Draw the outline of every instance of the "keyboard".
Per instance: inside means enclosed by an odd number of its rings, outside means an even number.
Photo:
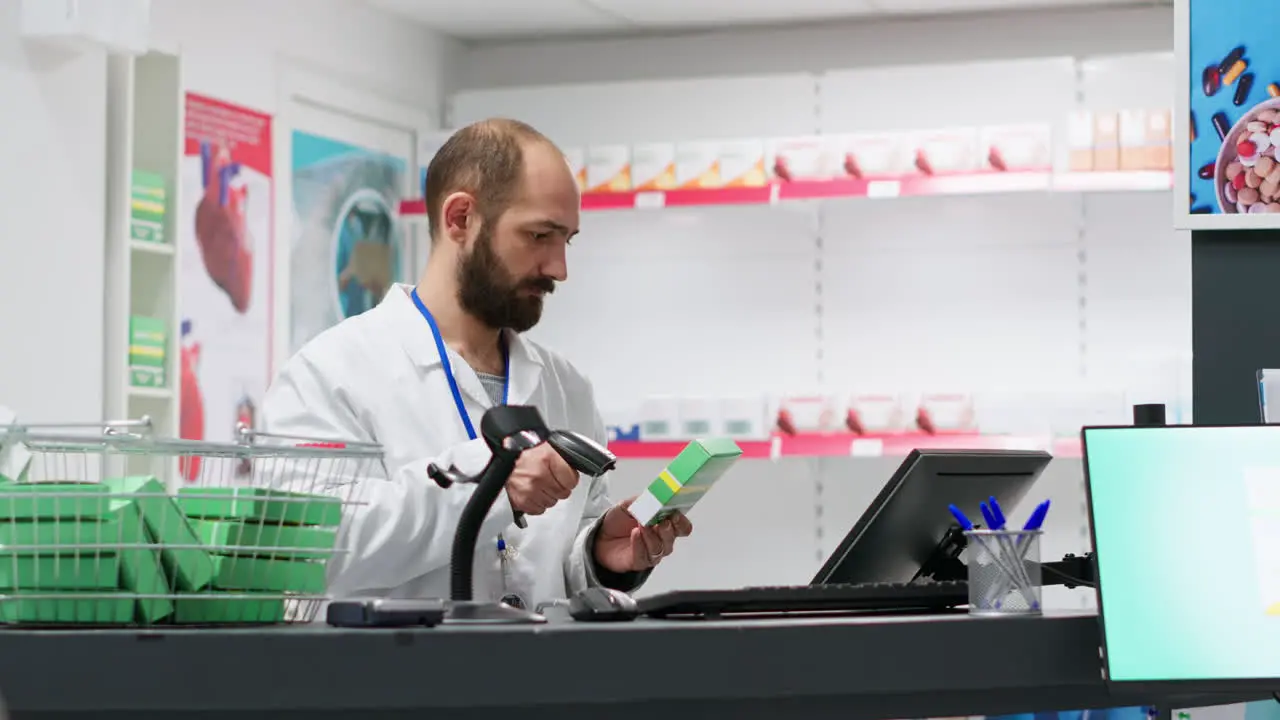
[[[908,583],[875,583],[764,587],[752,587],[729,590],[690,590],[673,591],[637,600],[639,614],[660,618],[693,617],[711,618],[729,615],[771,615],[791,613],[890,612],[937,612],[949,610],[968,603],[968,584],[964,581],[927,581]]]

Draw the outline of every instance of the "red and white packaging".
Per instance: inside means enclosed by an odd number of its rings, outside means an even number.
[[[902,135],[888,134],[860,134],[844,136],[838,140],[840,165],[844,176],[862,179],[898,177],[909,172],[911,165],[908,145]]]
[[[1052,127],[1046,124],[1028,124],[1024,125],[994,126],[981,128],[979,144],[982,151],[983,169],[998,171],[1050,171],[1052,167]]]
[[[813,136],[774,139],[768,143],[766,163],[770,182],[820,181],[840,176],[839,165],[836,161],[838,157],[838,148],[834,147],[830,138]]]
[[[825,396],[783,397],[780,402],[776,422],[778,430],[784,434],[791,435],[806,433],[829,432],[835,429],[836,404],[833,398]]]
[[[957,393],[928,393],[921,396],[918,404],[915,423],[919,430],[926,433],[968,432],[977,430],[973,398],[971,394]]]
[[[905,408],[902,396],[894,394],[870,394],[856,394],[850,397],[845,415],[845,424],[848,431],[859,435],[901,432],[904,428]]]
[[[974,172],[980,167],[978,145],[978,130],[971,128],[959,128],[921,132],[913,136],[914,151],[912,154],[914,170],[919,173],[930,176]]]

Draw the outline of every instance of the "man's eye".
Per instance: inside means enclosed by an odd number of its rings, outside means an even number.
[[[530,236],[533,240],[541,242],[549,238],[551,233],[543,232],[538,232],[529,232]]]

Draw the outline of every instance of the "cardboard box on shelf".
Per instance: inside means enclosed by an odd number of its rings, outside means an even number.
[[[781,398],[776,418],[776,426],[785,435],[819,432],[827,432],[838,429],[836,425],[836,403],[832,397],[818,395],[810,396],[793,396]]]
[[[1119,112],[1119,169],[1123,171],[1139,171],[1148,169],[1150,163],[1147,139],[1147,114],[1146,110],[1128,109]]]
[[[638,409],[638,417],[640,428],[640,440],[668,440],[678,438],[680,425],[679,412],[679,399],[674,397],[651,397],[644,400]]]
[[[167,382],[165,370],[166,364],[167,331],[164,320],[140,316],[131,316],[130,321],[129,356],[129,367],[130,385],[137,387],[165,387]]]
[[[631,148],[626,145],[601,145],[597,146],[589,146],[586,151],[586,184],[589,192],[625,192],[631,190],[630,160]]]
[[[835,150],[835,159],[839,164],[839,168],[845,176],[862,179],[893,177],[901,176],[909,171],[911,163],[909,150],[910,146],[905,137],[901,135],[883,134],[861,134],[841,136],[832,139]]]
[[[1052,167],[1052,128],[1046,124],[1026,124],[1022,125],[992,126],[981,128],[979,144],[982,155],[980,160],[983,168],[998,171],[1049,171]]]
[[[1148,148],[1148,156],[1145,170],[1172,170],[1172,111],[1168,109],[1147,111],[1146,136],[1146,144]]]
[[[714,434],[744,440],[757,440],[768,439],[773,429],[772,424],[769,420],[769,404],[767,398],[761,397],[719,398],[719,427]]]
[[[135,169],[131,176],[130,237],[134,240],[146,242],[163,243],[167,241],[164,231],[164,223],[166,212],[166,183],[163,176],[156,173]]]
[[[857,434],[867,434],[900,432],[905,429],[905,415],[904,400],[900,395],[891,393],[864,393],[853,395],[849,398],[844,420],[847,431]]]
[[[633,189],[639,191],[658,191],[676,188],[676,151],[674,143],[641,143],[631,147],[631,176]]]
[[[973,397],[966,393],[925,393],[920,396],[915,419],[915,424],[919,430],[927,433],[946,432],[976,432],[977,428]]]
[[[845,174],[839,163],[841,147],[838,142],[833,143],[832,139],[818,136],[773,139],[767,143],[766,162],[769,177],[773,182],[817,181],[827,180]]]
[[[586,191],[588,186],[587,184],[586,165],[586,152],[584,148],[578,147],[569,147],[562,150],[569,165],[577,183],[580,191]]]
[[[1078,111],[1071,114],[1068,119],[1067,139],[1068,143],[1068,171],[1073,172],[1088,172],[1095,169],[1095,120],[1093,114],[1088,111]]]
[[[717,188],[722,187],[719,162],[719,144],[714,142],[683,142],[676,145],[676,187],[682,189]]]
[[[678,437],[689,438],[706,437],[712,435],[719,424],[719,406],[715,399],[700,397],[682,397],[677,401],[678,407],[679,428],[677,432]]]
[[[914,148],[912,155],[915,171],[927,175],[953,174],[976,171],[980,165],[978,158],[978,131],[973,128],[956,128],[921,132],[912,134],[910,141]]]
[[[1120,160],[1119,115],[1114,112],[1093,113],[1094,125],[1094,158],[1093,167],[1094,171],[1119,171]]]
[[[717,159],[722,187],[762,187],[766,185],[768,178],[765,168],[765,143],[761,140],[734,140],[719,143]]]

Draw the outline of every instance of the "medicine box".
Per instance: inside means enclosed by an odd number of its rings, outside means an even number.
[[[131,189],[130,235],[133,240],[158,243],[165,243],[164,222],[166,211],[166,185],[164,176],[154,173],[135,169],[132,174]]]
[[[586,151],[586,179],[588,192],[625,192],[632,189],[630,166],[631,148],[625,145],[601,145],[588,147]]]
[[[676,152],[674,143],[641,143],[631,147],[631,175],[633,189],[639,191],[662,191],[676,188]]]
[[[164,320],[140,316],[130,316],[129,356],[130,382],[133,387],[164,387],[166,383],[166,352],[167,334]]]
[[[323,594],[326,586],[325,563],[306,561],[219,555],[214,555],[215,573],[212,585],[218,589],[282,593],[287,592],[306,594]]]
[[[1114,112],[1101,112],[1093,114],[1094,126],[1094,159],[1093,166],[1094,171],[1115,171],[1119,169],[1120,156],[1119,115]]]
[[[111,514],[109,488],[101,484],[65,482],[41,482],[37,483],[14,483],[0,484],[0,519],[13,521],[56,520],[69,520],[78,521],[107,519]]]
[[[236,487],[232,488],[181,488],[178,494],[178,503],[184,513],[191,518],[242,520],[257,522],[333,527],[340,525],[342,514],[342,502],[332,496],[303,494],[255,487]]]
[[[720,142],[717,157],[721,187],[764,187],[769,179],[765,170],[765,146],[763,140],[737,140]]]
[[[173,497],[168,494],[163,484],[151,476],[134,476],[121,478],[109,478],[103,482],[119,498],[114,501],[117,509],[126,504],[135,503],[150,536],[161,546],[161,562],[167,576],[176,590],[184,592],[198,591],[208,587],[213,578],[214,569],[211,554],[200,546],[199,539]]]
[[[1150,162],[1150,155],[1147,139],[1147,114],[1145,110],[1128,109],[1119,113],[1119,168],[1123,171],[1140,171],[1148,169]]]
[[[114,529],[114,534],[108,533],[98,541],[104,545],[115,545],[120,557],[120,587],[141,596],[152,597],[138,597],[136,611],[138,620],[143,623],[155,623],[171,615],[174,610],[173,602],[166,596],[173,593],[162,565],[159,548],[147,530],[140,511],[134,501],[120,504],[115,511],[115,522],[102,524]]]
[[[10,555],[0,562],[0,594],[26,590],[104,590],[113,591],[118,588],[120,573],[120,561],[117,555],[104,550],[97,550],[78,555]]]
[[[328,559],[336,544],[336,530],[325,528],[236,521],[216,521],[192,519],[191,524],[201,542],[217,553],[229,555],[250,555],[286,559]]]
[[[629,511],[640,525],[656,525],[674,512],[687,513],[742,455],[742,449],[730,438],[712,438],[691,441],[666,467],[648,487],[629,507]]]
[[[681,189],[718,188],[722,186],[719,164],[720,147],[718,143],[710,142],[683,142],[676,145],[676,186]]]
[[[861,179],[889,178],[901,176],[907,172],[911,165],[910,151],[912,146],[905,137],[892,134],[859,134],[842,136],[838,140],[838,159],[844,174],[849,177]]]
[[[982,153],[980,160],[985,170],[1002,171],[1033,171],[1050,172],[1053,164],[1051,128],[1046,124],[1028,124],[1024,125],[990,126],[980,129],[979,146]]]
[[[977,171],[980,164],[978,160],[978,131],[969,127],[921,132],[914,135],[914,169],[925,175],[939,175]]]
[[[118,625],[130,622],[134,616],[134,599],[130,594],[96,591],[79,593],[73,592],[52,592],[42,591],[26,593],[6,593],[7,597],[0,599],[0,623],[13,624],[101,624]],[[37,597],[27,597],[23,595],[34,595]]]
[[[804,136],[800,137],[774,139],[769,142],[766,157],[766,161],[769,178],[776,182],[818,181],[827,180],[842,174],[837,161],[841,149],[838,143],[833,143],[831,138],[816,136]]]
[[[1146,111],[1146,132],[1145,143],[1147,147],[1146,170],[1172,170],[1172,111],[1168,109]]]
[[[1095,170],[1095,122],[1093,113],[1086,111],[1076,111],[1069,116],[1067,130],[1068,157],[1067,161],[1068,171],[1073,172],[1086,172]]]
[[[576,181],[580,191],[586,191],[587,187],[586,166],[586,156],[584,148],[577,147],[563,148],[563,153]]]

